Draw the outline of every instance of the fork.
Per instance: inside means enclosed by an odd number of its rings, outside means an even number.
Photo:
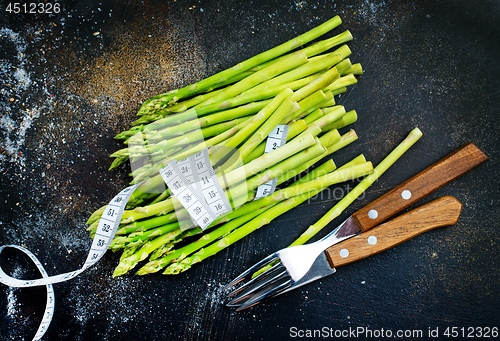
[[[231,292],[229,296],[233,296],[239,293],[238,297],[227,304],[229,306],[239,306],[238,311],[249,307],[258,303],[263,299],[277,295],[296,285],[305,276],[321,253],[332,244],[337,243],[354,235],[346,233],[346,229],[340,229],[345,224],[342,224],[329,234],[314,243],[289,247],[278,251],[270,255],[254,265],[238,276],[225,287],[227,289],[242,281],[249,281],[237,289]],[[254,278],[251,278],[255,272],[270,265],[271,267]]]
[[[243,292],[227,305],[232,306],[237,306],[239,311],[255,305],[265,298],[276,296],[336,272],[336,268],[356,261],[386,250],[426,231],[439,227],[453,225],[457,222],[462,206],[458,200],[450,196],[446,196],[433,201],[378,226],[368,233],[359,234],[341,243],[330,245],[321,253],[316,258],[310,268],[304,274],[304,258],[308,264],[314,254],[318,254],[318,249],[322,249],[325,245],[321,243],[333,237],[329,235],[319,242],[312,244],[285,249],[277,252],[258,263],[229,284],[228,287],[248,277],[255,271],[268,264],[273,264],[272,268],[251,280],[236,292]],[[311,252],[310,246],[316,246]],[[336,230],[333,234],[340,234]],[[303,253],[309,251],[310,255]],[[296,249],[292,254],[291,249]]]
[[[472,143],[468,143],[391,190],[352,215],[329,234],[315,243],[290,247],[278,251],[265,258],[238,276],[225,287],[227,289],[244,280],[249,281],[233,292],[228,296],[239,295],[230,302],[227,306],[239,306],[238,311],[256,304],[265,298],[272,297],[329,274],[335,271],[327,267],[323,251],[331,246],[372,228],[460,176],[468,172],[488,160],[487,156],[483,153]],[[270,268],[251,279],[255,271],[271,265]],[[308,273],[312,266],[314,271]]]

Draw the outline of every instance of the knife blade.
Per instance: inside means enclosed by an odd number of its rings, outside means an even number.
[[[449,196],[445,196],[426,204],[374,228],[369,232],[360,234],[333,245],[328,248],[317,257],[313,265],[303,278],[297,282],[291,287],[280,293],[281,294],[297,288],[314,281],[332,274],[336,272],[336,268],[340,267],[381,252],[400,244],[424,232],[440,227],[454,225],[458,220],[461,210],[462,205],[456,198]]]

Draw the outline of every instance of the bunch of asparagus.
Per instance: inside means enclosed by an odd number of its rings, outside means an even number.
[[[123,252],[113,276],[123,275],[148,258],[148,262],[136,272],[141,275],[164,270],[164,274],[174,274],[187,270],[194,264],[212,255],[332,185],[364,176],[373,172],[372,164],[361,155],[337,169],[333,161],[325,157],[358,139],[353,129],[342,135],[337,130],[357,121],[357,113],[335,104],[334,96],[346,91],[346,87],[355,83],[363,71],[359,64],[352,64],[348,57],[351,52],[345,43],[352,39],[349,30],[306,47],[301,47],[340,25],[342,20],[337,16],[323,24],[283,44],[240,63],[233,67],[186,87],[159,95],[143,103],[131,128],[117,135],[128,146],[111,155],[115,158],[110,168],[114,168],[128,161],[132,168],[133,183],[143,181],[130,198],[110,249]],[[204,232],[199,228],[183,229],[181,222],[185,211],[177,209],[176,200],[159,174],[159,170],[173,160],[181,160],[208,147],[216,174],[230,196],[232,211],[218,218]],[[289,125],[286,143],[277,149],[265,154],[266,137],[279,124]],[[276,177],[279,189],[269,196],[254,201],[255,191],[261,185]],[[88,221],[90,234],[94,236],[104,206],[91,215]],[[293,179],[326,158],[326,161],[292,183]],[[298,242],[306,242],[317,230]],[[226,150],[236,151],[233,155]]]

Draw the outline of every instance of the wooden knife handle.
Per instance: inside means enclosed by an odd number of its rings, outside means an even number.
[[[413,210],[374,228],[370,232],[363,233],[337,244],[333,245],[325,250],[326,255],[332,267],[337,267],[351,263],[386,250],[429,230],[439,227],[453,225],[457,222],[461,211],[462,204],[456,199],[450,196],[445,196]]]
[[[487,161],[488,157],[472,143],[468,143],[390,191],[358,211],[352,215],[360,227],[362,231],[366,231],[388,219],[388,218],[455,179]]]

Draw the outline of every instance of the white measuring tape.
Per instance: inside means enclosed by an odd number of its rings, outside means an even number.
[[[45,311],[41,323],[33,340],[40,340],[48,328],[51,322],[55,307],[55,296],[52,284],[66,281],[75,277],[99,261],[106,252],[117,230],[127,202],[133,192],[141,183],[127,187],[123,190],[112,199],[106,207],[100,219],[90,251],[82,268],[78,270],[53,276],[49,276],[35,255],[25,248],[17,245],[5,245],[0,247],[0,253],[6,248],[14,248],[23,252],[30,257],[41,273],[43,277],[39,279],[31,280],[21,280],[8,276],[0,266],[0,282],[8,286],[25,288],[45,285],[47,289],[47,301]]]
[[[46,284],[47,294],[47,298],[45,310],[42,320],[37,331],[33,340],[40,340],[45,333],[49,326],[52,319],[54,313],[55,301],[55,296],[52,284],[48,283]],[[17,249],[29,256],[40,272],[45,279],[49,277],[43,266],[33,253],[32,253],[27,249],[21,246],[15,245],[6,245],[0,247],[0,254],[3,250],[3,249],[8,247]],[[0,281],[4,284],[11,286],[17,286],[15,285],[8,284],[11,278],[5,274],[0,267]]]
[[[219,216],[231,210],[231,206],[225,195],[211,164],[207,148],[198,153],[178,162],[175,160],[160,170],[160,174],[170,189],[190,214],[193,220],[203,229],[207,227]],[[52,284],[58,283],[72,279],[96,263],[104,256],[116,233],[127,202],[134,191],[141,183],[127,187],[117,194],[106,206],[99,221],[95,236],[86,260],[82,268],[78,270],[49,277],[41,263],[34,254],[24,247],[16,245],[5,245],[0,247],[0,254],[6,248],[13,248],[27,254],[42,274],[42,278],[33,280],[25,280],[17,279],[7,275],[0,266],[0,283],[13,287],[25,288],[45,285],[47,289],[47,301],[45,311],[41,323],[33,340],[37,341],[41,339],[50,325],[55,309],[55,296]],[[279,125],[268,136],[265,152],[269,152],[282,146],[286,141],[288,125]],[[261,193],[261,197],[271,194],[275,190],[277,180],[274,179],[258,187],[257,194]]]
[[[271,131],[267,138],[265,150],[265,153],[268,153],[272,151],[277,149],[286,143],[289,125],[277,125],[276,128]],[[255,200],[259,199],[263,197],[271,195],[275,190],[277,183],[277,178],[275,178],[259,186],[256,191]]]
[[[181,161],[174,160],[160,170],[160,174],[169,188],[188,212],[196,225],[203,229],[205,229],[219,216],[231,210],[231,206],[225,195],[211,164],[207,147],[201,151]]]

